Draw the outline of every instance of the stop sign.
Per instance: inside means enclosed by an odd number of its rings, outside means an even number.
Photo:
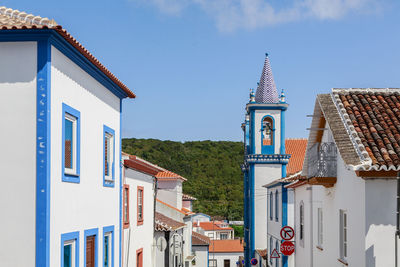
[[[295,249],[295,245],[290,241],[284,241],[280,246],[280,250],[283,255],[288,256],[289,256],[294,253]]]

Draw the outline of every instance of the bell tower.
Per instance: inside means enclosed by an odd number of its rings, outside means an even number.
[[[289,161],[290,155],[285,154],[285,112],[288,107],[283,90],[279,96],[272,73],[268,54],[266,54],[264,65],[261,76],[255,95],[253,90],[250,91],[250,99],[246,106],[246,118],[243,124],[245,152],[242,168],[244,175],[244,200],[245,246],[245,257],[246,267],[250,265],[250,260],[253,256],[256,249],[267,249],[267,199],[266,190],[262,186],[272,181],[286,176],[286,165]]]

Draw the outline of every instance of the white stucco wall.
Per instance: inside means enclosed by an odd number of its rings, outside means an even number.
[[[195,259],[196,264],[191,266],[198,267],[208,267],[208,246],[192,246],[193,251],[196,257],[196,261]]]
[[[0,143],[3,153],[0,153],[0,168],[2,172],[2,184],[0,188],[0,208],[1,212],[0,227],[2,231],[0,246],[0,266],[31,267],[35,266],[35,228],[36,190],[36,84],[37,62],[37,42],[0,42],[0,113],[0,123],[2,127],[0,134]]]
[[[153,176],[137,171],[128,168],[124,168],[125,184],[129,185],[130,197],[129,205],[130,227],[123,230],[124,236],[123,257],[124,267],[136,266],[136,251],[143,248],[143,266],[153,266],[154,250],[153,242],[154,228],[154,191]],[[139,225],[137,222],[137,192],[138,186],[143,187],[143,215],[144,217],[143,224]]]
[[[158,189],[157,198],[166,203],[175,207],[179,209],[182,209],[182,181],[180,180],[172,180],[164,181],[160,179],[159,178],[158,185]]]
[[[267,206],[267,190],[263,186],[277,179],[281,178],[281,165],[277,164],[255,164],[254,169],[255,167],[255,215],[255,249],[265,249],[267,246],[267,242],[266,238],[267,234],[267,224],[266,220],[268,207]]]
[[[60,240],[61,234],[76,231],[80,231],[80,264],[84,263],[84,230],[98,227],[99,233],[97,241],[98,251],[97,260],[101,262],[103,251],[103,226],[114,226],[114,262],[117,267],[119,263],[119,235],[120,171],[120,99],[112,93],[52,46],[51,53],[51,143],[51,156],[52,164],[51,169],[50,242],[50,266],[58,266],[60,262]],[[80,184],[63,182],[61,177],[62,171],[62,102],[79,111],[81,116],[80,155]],[[103,187],[103,124],[115,130],[115,187]]]
[[[224,260],[230,260],[230,267],[237,267],[236,263],[239,259],[239,257],[245,255],[242,253],[213,253],[209,252],[209,260],[213,260],[213,259],[217,260],[217,267],[224,266]]]
[[[192,216],[192,221],[195,222],[205,222],[210,221],[210,217],[209,217],[203,214],[199,213]]]

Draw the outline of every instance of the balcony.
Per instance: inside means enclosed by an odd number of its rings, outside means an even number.
[[[328,188],[333,187],[336,182],[337,178],[337,150],[336,146],[334,142],[325,142],[321,143],[316,143],[309,149],[308,154],[307,169],[308,167],[308,183],[312,185],[322,185]]]

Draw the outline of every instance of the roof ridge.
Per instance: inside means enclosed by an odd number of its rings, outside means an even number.
[[[9,17],[9,18],[18,20],[22,22],[31,24],[32,25],[45,26],[50,27],[54,27],[58,26],[54,19],[50,19],[46,17],[44,18],[40,16],[36,16],[32,14],[27,14],[26,12],[22,12],[18,10],[13,10],[15,9],[4,7],[6,6],[0,6],[0,15],[4,15]]]

